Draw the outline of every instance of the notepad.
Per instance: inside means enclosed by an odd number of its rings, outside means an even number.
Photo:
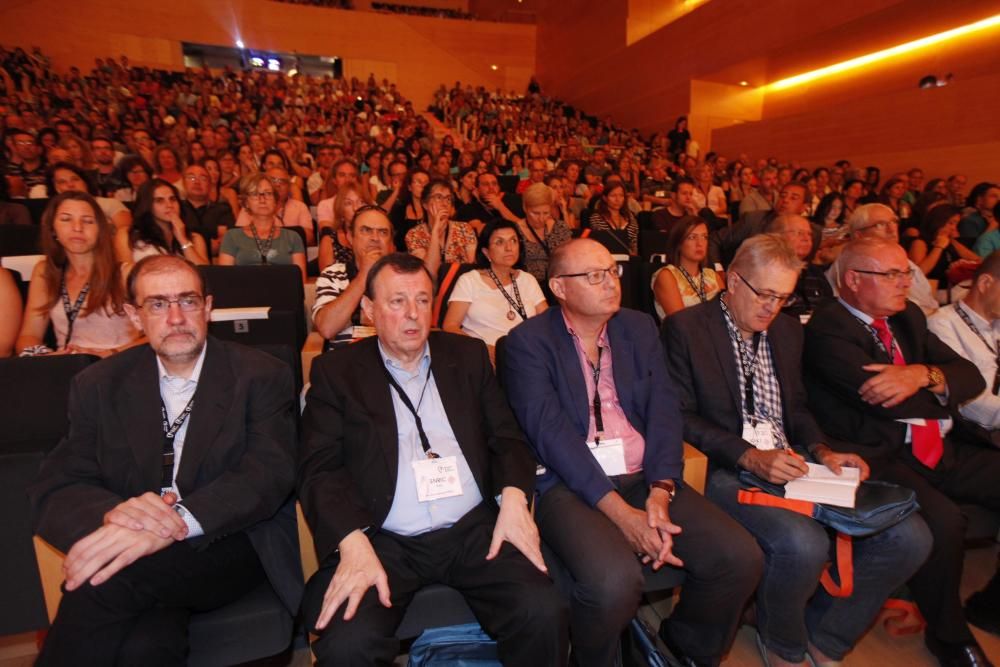
[[[785,499],[800,500],[851,508],[855,507],[855,498],[857,489],[860,483],[860,469],[845,466],[841,468],[841,475],[837,475],[823,464],[806,463],[810,471],[805,475],[785,483]]]
[[[215,322],[245,320],[253,320],[268,319],[270,307],[265,306],[259,307],[249,307],[217,308],[213,309],[211,315],[211,321]]]

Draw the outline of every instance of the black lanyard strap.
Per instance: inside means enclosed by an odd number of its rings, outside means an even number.
[[[423,427],[421,418],[418,412],[428,385],[430,381],[430,371],[428,371],[428,376],[425,381],[416,408],[407,394],[392,375],[387,367],[383,364],[383,371],[390,385],[396,392],[403,404],[413,416],[422,448],[427,457],[431,459],[440,457],[431,450],[429,439]]]
[[[603,347],[598,346],[598,353],[597,364],[595,365],[588,360],[590,365],[594,384],[595,385],[592,403],[594,414],[596,435],[595,442],[599,442],[600,436],[604,430],[602,411],[602,404],[599,391],[599,386],[601,371],[601,360],[603,351]]]
[[[75,322],[83,306],[89,291],[89,280],[82,288],[74,304],[70,304],[66,282],[65,273],[62,278],[60,289],[60,294],[64,310],[68,323],[67,332],[64,344],[64,347],[68,346],[72,337]]]
[[[718,299],[727,320],[727,328],[731,338],[737,349],[741,373],[744,379],[744,409],[747,416],[755,422],[756,409],[754,388],[753,383],[759,358],[759,346],[762,335],[759,331],[753,334],[752,354],[748,354],[745,343],[737,331],[735,323],[724,299]],[[762,416],[767,416],[766,411]]]
[[[531,235],[542,248],[547,258],[551,254],[551,250],[546,238],[540,237],[531,225],[526,220],[525,225]],[[548,234],[546,231],[546,237]]]
[[[515,310],[521,316],[522,320],[528,320],[526,310],[513,274],[510,276],[514,294],[514,298],[506,291],[498,277],[492,269],[488,267],[487,271],[499,290],[513,309],[507,317],[513,321],[513,311]]]
[[[697,285],[691,276],[682,265],[678,265],[678,268],[688,283],[695,292],[698,297],[700,302],[703,303],[707,300],[707,291],[705,285],[704,269],[698,272],[699,277]]]
[[[995,371],[993,384],[991,391],[996,396],[1000,390],[1000,349],[995,344],[991,345],[963,308],[956,302],[953,306],[955,310],[964,322],[983,343],[987,348],[995,357],[997,367]]]
[[[163,447],[163,455],[161,479],[161,488],[167,489],[173,485],[173,473],[175,452],[174,447],[175,436],[188,418],[193,408],[194,398],[192,397],[177,417],[171,423],[168,417],[165,405],[161,402],[162,427],[164,436]]]

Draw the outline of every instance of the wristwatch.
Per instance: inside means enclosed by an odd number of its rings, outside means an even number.
[[[658,488],[667,491],[670,502],[674,499],[676,492],[675,482],[672,480],[666,480],[664,481],[655,481],[649,485],[651,489]]]
[[[945,376],[941,370],[935,366],[927,365],[927,369],[928,387],[938,386],[946,382]]]

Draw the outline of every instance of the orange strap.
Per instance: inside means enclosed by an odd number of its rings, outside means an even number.
[[[588,238],[591,234],[591,228],[588,227],[581,232],[580,238]]]
[[[438,295],[434,302],[432,317],[432,326],[438,326],[441,309],[447,292],[454,280],[461,266],[459,262],[453,262],[450,267],[439,287]]]
[[[907,600],[891,598],[886,600],[882,607],[883,619],[883,627],[888,634],[895,637],[922,633],[926,627],[926,622],[915,603]]]
[[[821,574],[820,581],[826,590],[831,596],[841,598],[850,596],[853,591],[853,574],[852,541],[850,536],[838,532],[836,536],[836,548],[837,570],[841,584],[837,586],[830,573],[829,563]],[[758,489],[753,489],[739,489],[737,498],[739,503],[744,504],[779,508],[789,510],[812,518],[815,504],[808,501],[788,499],[770,494]]]

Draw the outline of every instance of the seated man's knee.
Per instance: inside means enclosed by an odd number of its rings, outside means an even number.
[[[815,520],[787,522],[787,530],[782,531],[762,546],[768,564],[775,561],[780,562],[783,571],[788,572],[790,568],[806,571],[820,571],[829,558],[831,538],[824,527]]]
[[[340,667],[357,665],[388,664],[399,651],[399,640],[392,636],[379,636],[359,626],[355,626],[352,621],[344,621],[336,619],[325,630],[314,636],[311,645],[318,666]]]
[[[610,618],[631,618],[640,601],[643,587],[643,578],[642,569],[638,561],[630,555],[628,559],[609,564],[602,572],[602,576],[588,581],[576,581],[574,588],[574,599],[587,605],[603,609]]]

